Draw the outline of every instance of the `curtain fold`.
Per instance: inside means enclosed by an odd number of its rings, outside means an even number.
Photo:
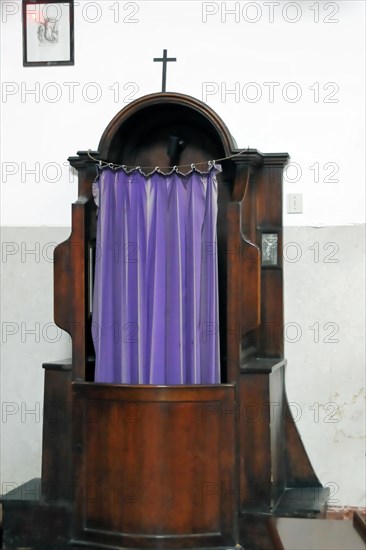
[[[93,192],[98,209],[92,329],[96,358],[95,382],[138,384],[208,384],[220,382],[217,248],[216,235],[217,213],[217,172],[222,169],[214,164],[206,173],[194,169],[186,176],[176,171],[166,174],[156,171],[146,176],[138,168],[129,172],[123,168],[116,170],[103,168],[93,186]]]

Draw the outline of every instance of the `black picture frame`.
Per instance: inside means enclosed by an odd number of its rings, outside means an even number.
[[[22,0],[22,7],[23,29],[23,66],[30,67],[74,65],[74,0]]]

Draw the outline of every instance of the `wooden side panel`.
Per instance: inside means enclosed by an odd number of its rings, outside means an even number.
[[[234,433],[235,419],[231,412],[235,408],[234,386],[144,387],[74,383],[73,388],[75,405],[78,409],[78,417],[75,422],[76,511],[75,540],[126,547],[176,548],[229,545],[235,543],[237,528],[235,441]]]
[[[267,368],[264,359],[261,366],[253,361],[251,367],[247,366],[247,373],[242,372],[240,382],[240,415],[238,411],[240,450],[240,498],[241,510],[246,513],[271,511],[282,494],[286,486],[285,437],[284,416],[284,361]]]
[[[242,247],[241,281],[242,294],[241,321],[242,328],[241,333],[243,336],[257,329],[260,323],[260,318],[261,312],[260,308],[261,300],[260,271],[260,252],[257,246],[247,241],[244,241]]]
[[[269,376],[260,374],[241,375],[240,382],[240,406],[238,415],[240,448],[240,505],[242,511],[254,511],[269,512],[271,501],[271,465],[270,415]]]
[[[282,270],[264,268],[266,269],[262,269],[261,280],[261,321],[259,345],[259,356],[266,357],[283,357],[284,353],[283,334],[283,294],[282,296],[283,281]]]
[[[54,315],[55,323],[72,336],[72,359],[73,379],[84,380],[86,375],[87,362],[92,360],[94,351],[91,337],[90,292],[90,272],[91,268],[89,247],[95,241],[95,231],[96,209],[92,195],[92,184],[97,173],[95,162],[91,160],[86,152],[79,152],[79,157],[69,157],[70,164],[78,170],[79,192],[79,198],[72,206],[72,232],[68,240],[57,246],[54,253]]]
[[[282,224],[282,176],[283,170],[282,166],[268,164],[263,166],[261,175],[258,179],[257,184],[257,222],[260,227],[280,227]]]
[[[227,210],[228,216],[228,220],[227,225],[228,229],[227,246],[227,251],[229,259],[227,267],[227,303],[226,307],[227,323],[227,381],[232,384],[238,379],[241,353],[241,338],[242,322],[241,315],[242,293],[242,273],[241,273],[243,253],[243,241],[239,231],[240,225],[240,203],[230,203]]]
[[[71,389],[72,374],[71,363],[62,362],[44,365],[45,371],[45,378],[43,424],[42,480],[42,495],[47,503],[54,504],[64,501],[73,502],[72,452]]]
[[[286,485],[285,441],[284,394],[284,367],[278,367],[273,370],[270,376],[270,407],[271,447],[271,456],[272,487],[271,502],[272,508],[274,507],[285,489]]]
[[[282,177],[283,169],[282,165],[273,164],[265,164],[257,181],[256,209],[257,213],[257,243],[261,247],[262,233],[276,233],[278,237],[277,251],[278,255],[277,266],[262,266],[261,273],[261,327],[259,333],[259,355],[263,357],[283,357],[284,352],[283,337],[283,281],[282,258]]]
[[[56,247],[54,254],[54,313],[55,323],[72,336],[72,356],[75,376],[82,378],[86,363],[85,340],[86,280],[85,274],[86,264],[86,252],[87,244],[85,232],[85,218],[86,200],[80,200],[72,205],[72,233],[69,239]]]
[[[243,200],[241,204],[241,231],[244,241],[241,271],[242,275],[242,312],[241,316],[242,328],[241,332],[243,336],[254,331],[259,327],[261,311],[260,312],[261,297],[260,293],[261,291],[260,282],[261,258],[260,249],[256,243],[256,184],[255,173],[253,169],[253,174],[249,177]],[[256,346],[256,341],[252,338],[244,347],[251,345]]]

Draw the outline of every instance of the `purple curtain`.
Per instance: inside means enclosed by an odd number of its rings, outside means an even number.
[[[212,165],[207,172],[201,172],[194,168],[188,175],[174,171],[166,175],[157,170],[146,176],[138,168],[129,172],[122,168],[115,170],[108,167],[101,170],[93,188],[98,211],[92,330],[96,356],[95,382],[138,384],[208,384],[220,382],[217,246],[216,239],[217,205],[217,186],[216,175],[221,166]]]

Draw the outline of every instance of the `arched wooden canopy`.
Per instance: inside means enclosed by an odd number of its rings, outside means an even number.
[[[195,98],[186,95],[175,93],[155,93],[138,99],[118,112],[106,128],[101,138],[98,149],[101,158],[110,162],[129,164],[154,165],[158,162],[163,166],[169,166],[175,161],[181,164],[189,164],[212,159],[213,153],[218,158],[230,156],[236,148],[236,144],[227,127],[218,115],[207,105]],[[168,147],[173,148],[172,138],[178,138],[181,142],[181,146],[177,150],[175,155],[171,149],[169,154]]]

